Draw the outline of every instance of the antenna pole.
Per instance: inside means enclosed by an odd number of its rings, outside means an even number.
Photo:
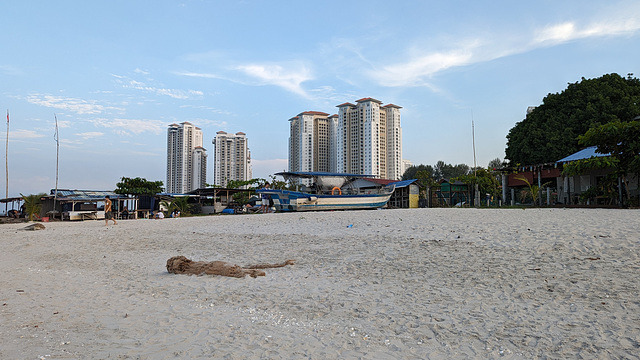
[[[476,207],[480,206],[479,201],[479,193],[477,175],[477,162],[476,157],[475,136],[475,131],[473,115],[473,111],[471,109],[472,125],[472,143],[473,147],[474,167],[474,178],[475,182],[474,187],[474,202]]]
[[[5,199],[6,197],[7,201],[5,204],[5,214],[8,215],[8,191],[9,185],[8,164],[8,153],[9,131],[9,111],[7,108],[7,121],[6,142],[5,157],[6,179],[6,194]]]
[[[57,117],[55,113],[54,112],[55,123],[55,127],[54,138],[56,142],[56,170],[55,185],[55,189],[53,207],[53,214],[55,217],[56,211],[57,192],[58,190],[58,175],[59,153],[59,145],[58,126]]]

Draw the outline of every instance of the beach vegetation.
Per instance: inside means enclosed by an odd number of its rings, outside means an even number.
[[[176,211],[180,212],[180,215],[183,216],[189,215],[192,213],[191,204],[188,203],[189,197],[187,196],[175,197],[172,201],[162,200],[159,204],[164,208],[170,213]]]
[[[26,196],[22,194],[20,194],[23,200],[25,208],[26,213],[29,221],[33,221],[37,216],[38,218],[42,207],[42,200],[41,202],[42,197],[46,196],[46,194],[43,193],[39,194],[31,194]]]
[[[477,168],[474,172],[454,178],[454,180],[460,181],[470,186],[470,189],[475,189],[475,186],[477,183],[480,194],[489,194],[493,198],[499,198],[501,191],[501,185],[498,181],[495,175],[489,169],[481,168]]]
[[[526,203],[530,198],[533,206],[536,206],[540,197],[540,192],[543,188],[548,186],[550,183],[545,183],[540,186],[534,183],[529,181],[524,175],[520,175],[513,177],[517,180],[523,181],[527,185],[527,189],[523,189],[520,193],[520,197],[521,203]]]
[[[139,196],[143,195],[152,196],[159,193],[162,193],[164,190],[162,181],[149,181],[143,178],[138,177],[132,178],[122,177],[120,182],[116,183],[116,188],[114,192],[118,194],[125,195],[130,195]]]
[[[597,127],[611,123],[618,124],[640,114],[640,80],[630,76],[626,78],[614,73],[593,79],[584,79],[575,83],[570,83],[566,89],[559,93],[549,94],[543,98],[542,103],[527,114],[525,119],[519,122],[509,131],[507,138],[506,157],[512,166],[517,163],[526,164],[537,164],[553,162],[575,152],[579,151],[584,143],[579,141],[579,136],[584,134],[592,127]],[[614,130],[607,127],[606,132]],[[617,127],[620,125],[612,125],[609,127]]]

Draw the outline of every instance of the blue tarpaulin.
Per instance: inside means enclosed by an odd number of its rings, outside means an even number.
[[[557,161],[557,163],[564,163],[574,161],[591,158],[592,157],[605,157],[610,155],[608,154],[601,154],[596,152],[597,146],[591,146],[593,147],[588,147],[577,152],[562,159]]]

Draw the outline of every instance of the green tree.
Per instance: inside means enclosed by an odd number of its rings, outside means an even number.
[[[614,121],[629,120],[640,113],[640,80],[630,77],[624,78],[615,73],[604,75],[600,78],[590,79],[583,78],[580,82],[572,83],[561,93],[549,94],[544,98],[542,104],[529,113],[523,121],[516,123],[507,136],[506,158],[510,161],[510,165],[519,164],[536,164],[553,162],[579,150],[578,136],[586,133],[590,127],[604,124]]]
[[[189,197],[187,196],[180,197],[175,197],[172,201],[162,200],[160,203],[161,206],[167,209],[170,214],[174,211],[179,211],[181,214],[181,216],[188,215],[190,214],[188,201]]]
[[[433,167],[430,165],[425,165],[421,164],[416,166],[411,166],[405,170],[405,171],[402,177],[402,180],[407,180],[416,179],[418,178],[416,174],[421,171],[429,175],[429,177],[433,178],[433,172],[434,174]]]
[[[136,195],[134,196],[147,195],[152,196],[159,193],[162,193],[164,190],[162,186],[163,185],[162,181],[147,181],[146,179],[138,177],[132,178],[122,177],[120,182],[116,184],[117,188],[114,192],[118,194],[127,195]]]
[[[452,180],[458,180],[463,182],[463,183],[471,185],[471,189],[475,189],[475,184],[478,184],[478,189],[480,192],[480,194],[490,194],[490,196],[496,197],[496,198],[500,196],[501,186],[494,175],[488,170],[483,168],[478,168],[475,172],[471,172],[468,174],[462,175],[455,178]]]
[[[46,196],[46,194],[42,193],[36,195],[32,194],[27,196],[20,194],[23,200],[25,208],[25,211],[28,216],[29,221],[33,221],[34,217],[40,213],[42,205],[41,200],[42,197]]]
[[[506,166],[507,164],[499,158],[494,158],[496,159],[491,160],[488,165],[489,170],[494,170],[502,168]]]
[[[544,187],[549,185],[549,183],[542,184],[542,186],[538,186],[537,184],[531,182],[523,175],[513,177],[517,180],[525,182],[529,190],[522,190],[521,195],[521,199],[524,203],[526,199],[530,197],[533,203],[533,207],[537,205],[540,194],[540,190]]]
[[[465,175],[469,174],[470,170],[469,166],[465,164],[451,165],[453,164],[447,164],[443,161],[438,161],[433,169],[434,177],[436,180],[447,179],[451,179]]]

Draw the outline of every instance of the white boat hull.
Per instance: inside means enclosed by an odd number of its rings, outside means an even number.
[[[346,195],[318,195],[300,192],[281,190],[267,190],[263,189],[256,192],[269,195],[277,211],[317,211],[340,210],[373,209],[384,207],[390,199],[392,193],[374,194]]]

